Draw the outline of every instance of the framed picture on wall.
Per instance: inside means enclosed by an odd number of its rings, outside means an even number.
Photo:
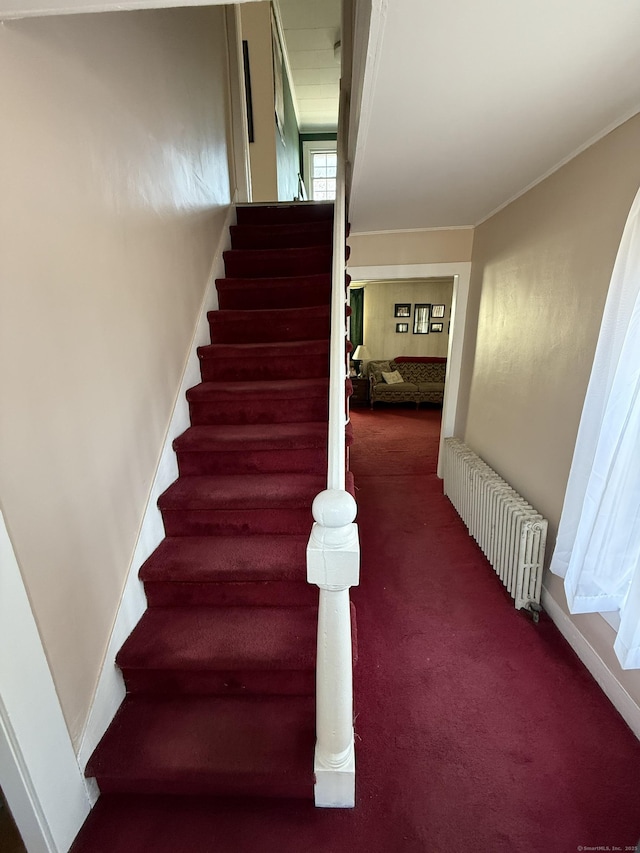
[[[397,323],[396,326],[396,333],[408,333],[409,329],[409,324],[407,323]]]
[[[243,53],[243,61],[245,88],[246,110],[247,115],[248,141],[253,144],[254,140],[253,109],[252,102],[251,83],[248,41],[243,39],[242,43]]]
[[[430,325],[430,331],[433,333],[442,333],[443,331],[443,323],[441,322],[432,323]]]
[[[411,316],[411,304],[409,303],[407,304],[395,304],[394,316],[397,318],[402,317],[407,317],[407,318]]]
[[[431,318],[444,318],[445,314],[445,304],[433,304],[431,310]]]
[[[425,303],[423,304],[415,304],[414,309],[414,313],[413,334],[428,334],[430,330],[429,324],[431,304]]]

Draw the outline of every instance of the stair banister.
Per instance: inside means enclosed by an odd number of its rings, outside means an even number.
[[[354,751],[351,618],[349,588],[358,584],[360,562],[355,500],[346,488],[345,403],[345,384],[348,373],[346,348],[345,245],[346,236],[345,159],[344,129],[347,125],[348,94],[343,90],[341,94],[338,128],[336,195],[334,215],[331,321],[327,489],[316,496],[312,507],[314,522],[307,550],[307,579],[319,587],[318,631],[316,673],[316,745],[314,762],[315,782],[315,804],[319,807],[349,808],[355,806],[355,755]]]

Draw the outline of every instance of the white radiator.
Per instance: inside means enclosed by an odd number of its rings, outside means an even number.
[[[538,622],[544,556],[548,522],[538,513],[478,456],[459,439],[449,438],[444,441],[443,471],[445,492],[497,574],[514,600],[516,609],[526,608],[531,611],[534,621]]]

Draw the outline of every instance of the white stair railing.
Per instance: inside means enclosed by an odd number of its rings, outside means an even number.
[[[355,806],[355,763],[353,717],[353,668],[349,588],[358,584],[360,559],[355,500],[346,489],[346,454],[345,437],[346,415],[345,385],[348,374],[346,344],[345,243],[346,239],[345,152],[344,129],[347,125],[348,98],[345,90],[341,94],[338,128],[336,196],[334,214],[331,319],[327,489],[316,496],[312,507],[314,522],[307,550],[307,580],[319,587],[319,597],[316,686],[315,804],[319,807],[349,808]]]

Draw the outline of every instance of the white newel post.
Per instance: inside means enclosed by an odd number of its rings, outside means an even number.
[[[355,500],[347,491],[331,489],[317,494],[312,507],[314,522],[307,550],[307,580],[319,587],[316,702],[315,805],[321,807],[349,808],[355,806],[355,755],[354,750],[351,623],[349,588],[359,583],[359,543],[357,526],[354,522],[357,509]]]

